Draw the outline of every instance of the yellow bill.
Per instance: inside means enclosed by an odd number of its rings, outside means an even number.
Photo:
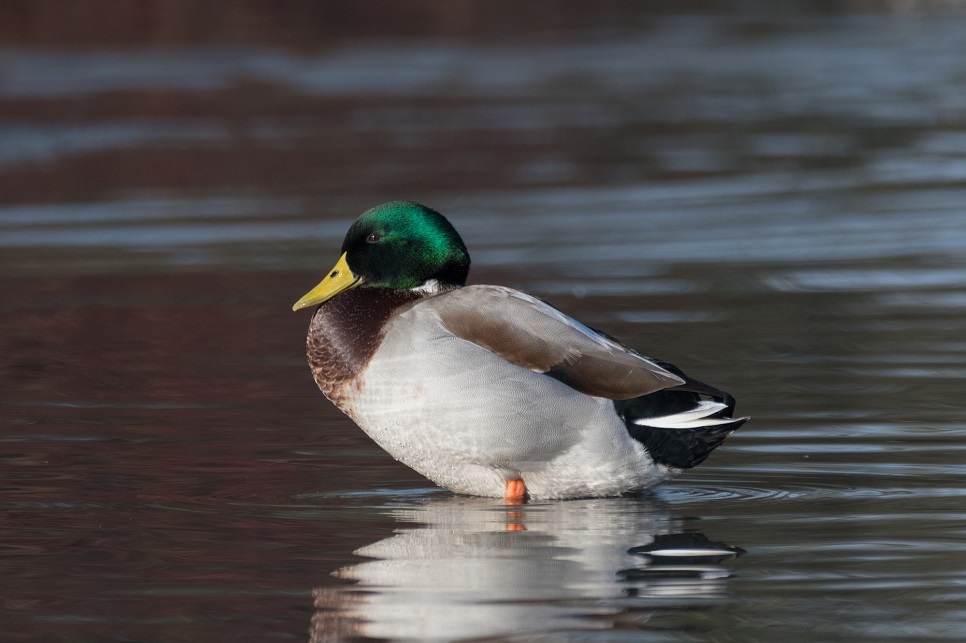
[[[319,304],[324,302],[341,292],[349,289],[361,283],[361,277],[354,275],[347,265],[346,256],[344,252],[338,262],[325,278],[315,287],[294,304],[293,311],[297,311],[303,308]]]

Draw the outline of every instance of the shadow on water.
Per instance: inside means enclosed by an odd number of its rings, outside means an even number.
[[[670,505],[654,498],[621,498],[507,506],[490,499],[444,497],[391,508],[390,515],[401,524],[394,535],[358,549],[356,555],[369,559],[340,569],[334,574],[355,584],[350,588],[319,588],[314,593],[316,612],[312,620],[312,640],[324,641],[343,636],[421,640],[457,640],[548,633],[613,630],[628,631],[696,630],[707,626],[711,611],[729,600],[728,580],[733,572],[727,562],[743,552],[739,548],[711,541],[701,533],[689,530]]]

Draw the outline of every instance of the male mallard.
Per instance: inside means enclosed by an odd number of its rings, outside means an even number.
[[[731,418],[736,401],[727,393],[689,378],[673,365],[641,356],[610,337],[585,326],[537,298],[506,287],[486,285],[464,286],[471,259],[458,233],[444,216],[418,203],[397,201],[368,210],[351,226],[343,242],[341,258],[324,279],[294,305],[293,310],[318,305],[308,330],[307,354],[313,377],[327,398],[354,421],[388,453],[436,483],[458,493],[508,499],[608,496],[647,488],[699,463],[748,418]]]

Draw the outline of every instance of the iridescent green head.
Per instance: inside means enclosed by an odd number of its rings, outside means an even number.
[[[403,201],[393,201],[368,210],[355,221],[347,233],[342,246],[342,257],[321,283],[295,304],[294,310],[323,302],[346,289],[358,286],[373,288],[408,289],[417,288],[435,280],[441,286],[461,286],[465,283],[470,263],[468,252],[459,235],[447,219],[437,212],[418,203]]]
[[[443,284],[464,285],[468,273],[470,261],[465,245],[456,230],[444,216],[431,209],[415,202],[395,201],[367,210],[350,228],[341,247],[352,273],[362,277],[365,285],[371,287],[402,289],[416,288],[433,279]]]

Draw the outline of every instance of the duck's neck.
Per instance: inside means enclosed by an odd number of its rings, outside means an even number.
[[[363,372],[383,338],[386,322],[403,306],[430,295],[420,291],[370,288],[356,288],[342,293],[318,307],[311,321],[307,338],[307,356],[314,379],[324,394],[342,410],[348,413],[347,400],[358,385],[353,379]]]

